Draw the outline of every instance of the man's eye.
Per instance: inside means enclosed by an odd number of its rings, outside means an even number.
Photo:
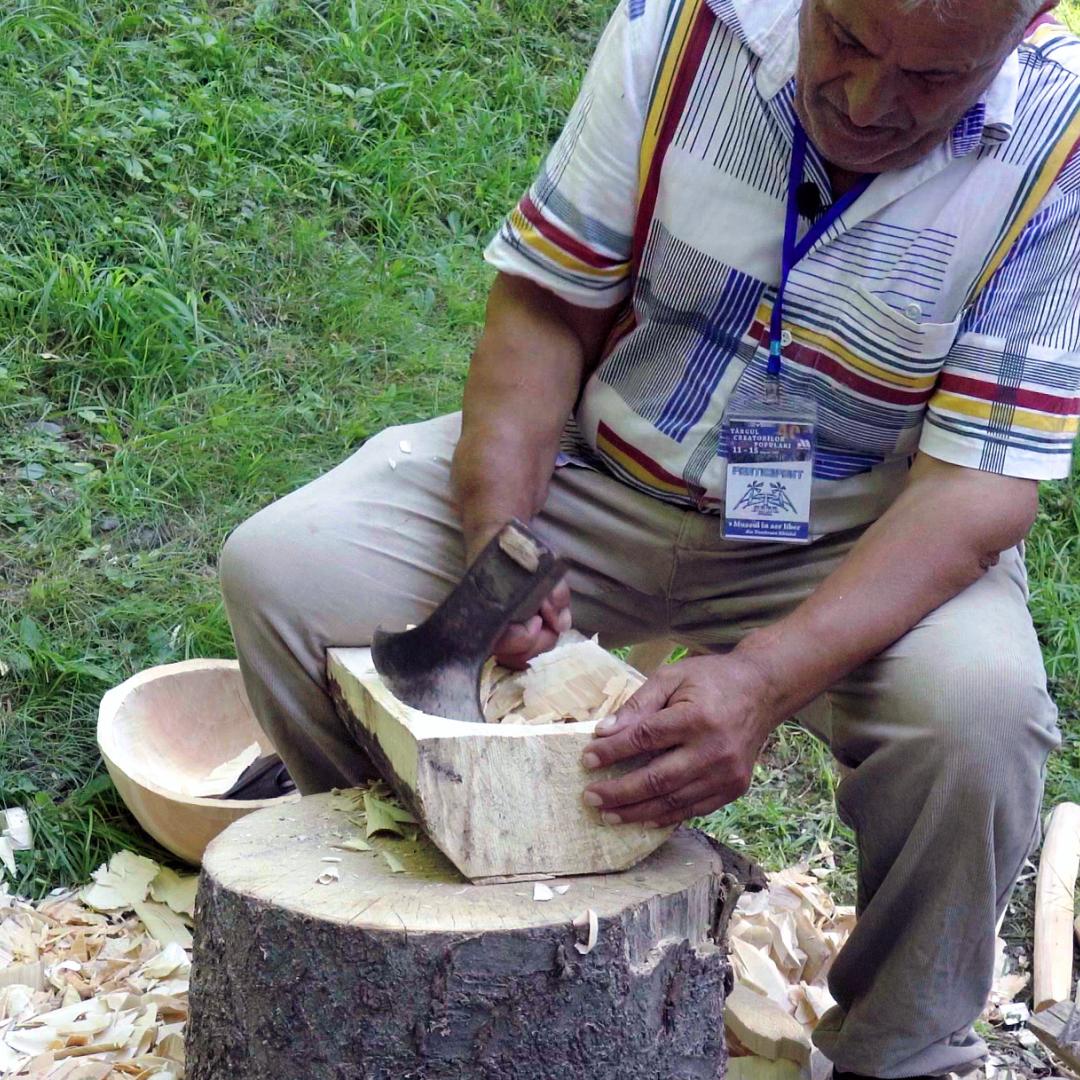
[[[931,86],[938,86],[947,85],[956,80],[957,74],[946,72],[926,72],[924,73],[917,73],[916,77],[925,84]]]
[[[837,27],[834,32],[837,40],[839,44],[842,48],[860,53],[865,53],[865,50],[859,42],[844,31]]]

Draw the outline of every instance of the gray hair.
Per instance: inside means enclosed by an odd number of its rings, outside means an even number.
[[[902,0],[901,8],[906,14],[929,7],[938,16],[943,18],[952,14],[965,0]],[[1043,5],[1043,0],[1012,0],[1017,9],[1017,19],[1026,22],[1032,20]]]

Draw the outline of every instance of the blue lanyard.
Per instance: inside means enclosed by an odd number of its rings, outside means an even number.
[[[801,241],[797,241],[799,217],[797,191],[803,182],[807,149],[807,136],[800,122],[796,120],[789,180],[784,239],[782,253],[782,277],[772,311],[770,330],[770,348],[767,369],[767,394],[771,393],[773,401],[777,392],[781,369],[783,311],[786,290],[790,274],[826,232],[860,196],[870,186],[873,176],[862,177],[854,187],[825,211],[813,224]]]

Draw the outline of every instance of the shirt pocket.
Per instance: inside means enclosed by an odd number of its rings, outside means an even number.
[[[960,319],[943,323],[923,321],[893,306],[852,276],[825,281],[796,267],[789,284],[784,323],[793,340],[785,352],[787,377],[818,404],[818,442],[823,449],[869,456],[879,460],[916,451],[923,417],[942,367],[959,330]]]

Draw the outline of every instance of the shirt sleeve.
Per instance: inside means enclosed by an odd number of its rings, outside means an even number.
[[[622,0],[605,29],[569,118],[531,187],[503,222],[485,252],[485,259],[499,270],[530,279],[580,307],[603,308],[618,305],[630,292],[632,241],[638,198],[638,166],[650,87],[664,30],[660,0]]]
[[[1074,157],[1036,215],[1031,219],[964,318],[928,406],[919,449],[939,460],[994,473],[1038,480],[1060,479],[1069,475],[1080,410],[1080,157]]]

